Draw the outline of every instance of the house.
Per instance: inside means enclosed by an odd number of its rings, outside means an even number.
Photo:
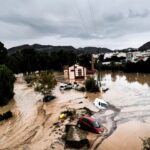
[[[75,65],[69,67],[65,66],[64,69],[64,78],[67,79],[74,79],[81,78],[85,78],[87,74],[87,69],[84,67],[77,64],[73,64]]]
[[[142,61],[146,61],[150,56],[150,51],[144,51],[142,52],[138,51],[136,52],[128,52],[126,56],[127,56],[126,59],[127,62],[134,62],[135,63],[142,60]]]

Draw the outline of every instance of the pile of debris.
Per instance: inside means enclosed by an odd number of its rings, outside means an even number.
[[[82,130],[81,130],[74,125],[66,125],[66,129],[64,130],[66,130],[66,134],[64,138],[65,142],[65,146],[66,148],[70,147],[68,148],[73,148],[80,149],[80,148],[84,149],[88,149],[90,146],[89,140],[87,138],[87,132]]]

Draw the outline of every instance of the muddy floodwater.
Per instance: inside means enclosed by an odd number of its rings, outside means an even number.
[[[61,84],[60,82],[53,91],[53,95],[55,95],[56,99],[48,103],[44,103],[41,101],[43,97],[40,93],[34,92],[33,88],[27,86],[25,82],[20,78],[16,81],[14,90],[15,94],[14,99],[7,106],[0,108],[0,114],[9,110],[13,111],[14,117],[8,120],[9,121],[0,122],[0,150],[50,150],[54,149],[59,150],[64,150],[64,144],[61,138],[63,135],[63,126],[58,130],[54,128],[54,123],[58,122],[59,115],[63,111],[68,107],[77,109],[81,108],[86,107],[90,109],[94,112],[94,116],[106,127],[107,131],[105,135],[101,137],[91,133],[88,136],[92,144],[90,149],[96,150],[141,150],[142,146],[142,138],[150,137],[150,75],[146,74],[131,74],[119,73],[103,72],[101,75],[102,80],[102,84],[110,90],[104,93],[84,93],[73,90],[73,89],[68,91],[60,92],[59,87]],[[102,98],[110,104],[111,108],[102,112],[97,109],[93,104],[94,99],[98,97]]]
[[[115,117],[114,120],[115,123],[117,128],[115,130],[108,138],[104,140],[100,146],[97,148],[100,150],[108,150],[112,149],[117,150],[123,149],[121,150],[141,150],[142,143],[141,138],[148,137],[150,137],[150,75],[143,74],[139,74],[109,73],[105,73],[102,75],[103,79],[103,80],[107,87],[111,88],[110,89],[109,91],[102,95],[102,98],[112,104],[116,107],[120,109],[120,110]]]

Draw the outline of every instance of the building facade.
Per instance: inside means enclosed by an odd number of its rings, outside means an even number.
[[[87,73],[87,69],[84,67],[77,64],[73,64],[75,65],[68,67],[64,67],[64,78],[67,79],[74,79],[81,78],[85,78]]]

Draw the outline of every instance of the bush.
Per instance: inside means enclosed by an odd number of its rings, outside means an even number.
[[[93,79],[95,78],[90,78],[85,81],[85,85],[86,91],[91,92],[99,92],[99,88],[98,85],[97,85],[95,80]]]
[[[35,79],[37,79],[35,75],[27,75],[29,76],[25,76],[24,78],[28,85],[29,84],[33,82],[37,80]]]
[[[142,139],[143,143],[143,149],[141,150],[150,150],[150,137],[146,139]]]
[[[0,106],[4,106],[5,105],[12,99],[14,95],[13,91],[14,87],[15,77],[11,70],[9,69],[4,65],[0,65]]]
[[[55,78],[53,73],[49,71],[44,71],[46,72],[42,72],[39,77],[39,83],[40,87],[37,88],[42,90],[41,91],[44,95],[47,94],[51,94],[51,90],[54,88],[57,83],[56,79]]]
[[[56,78],[55,80],[54,74],[50,71],[44,71],[42,72],[37,75],[33,74],[25,76],[24,78],[27,83],[32,86],[34,85],[34,90],[40,92],[45,95],[50,94],[51,94],[51,90],[54,88],[57,83]]]

